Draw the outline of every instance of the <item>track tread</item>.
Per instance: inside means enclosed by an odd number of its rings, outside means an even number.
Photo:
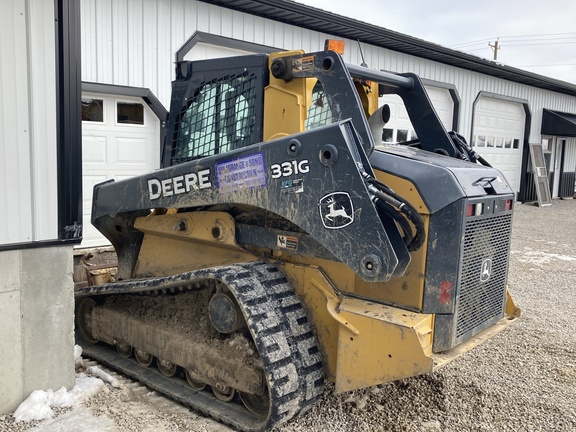
[[[216,408],[207,410],[205,405],[195,403],[194,399],[170,394],[170,386],[162,385],[154,387],[166,394],[223,422],[245,431],[264,431],[281,425],[320,400],[324,390],[324,374],[321,355],[316,337],[299,298],[283,273],[276,266],[263,262],[232,265],[209,269],[204,269],[173,276],[140,281],[136,280],[117,282],[97,287],[90,287],[76,293],[79,298],[94,295],[115,294],[141,292],[149,293],[153,291],[188,287],[198,289],[204,285],[206,280],[220,280],[234,294],[242,310],[262,361],[270,392],[271,404],[269,416],[261,421],[250,420],[243,421],[241,416],[232,418],[225,412],[228,407],[221,412]],[[139,379],[145,382],[148,375],[139,374]],[[125,367],[124,372],[130,374],[129,367]]]

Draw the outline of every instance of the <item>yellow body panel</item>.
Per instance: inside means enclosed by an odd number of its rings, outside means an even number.
[[[357,299],[345,298],[340,305],[340,314],[360,333],[354,334],[344,327],[339,328],[336,382],[336,392],[353,390],[408,377],[432,372],[434,363],[431,357],[433,328],[433,315],[413,313],[380,304]]]
[[[309,319],[315,328],[321,346],[327,377],[336,383],[336,391],[341,392],[366,387],[432,371],[433,361],[431,357],[433,316],[428,314],[419,314],[365,300],[342,297],[319,267],[290,264],[286,263],[281,267],[301,298],[308,311]]]
[[[220,212],[194,212],[173,214],[170,212],[164,215],[154,215],[138,218],[135,222],[135,227],[145,234],[133,277],[165,276],[203,268],[219,266],[241,262],[255,261],[255,257],[238,246],[235,241],[235,227],[233,218],[228,213]]]
[[[310,104],[312,91],[316,79],[299,79],[288,82],[275,78],[271,74],[269,84],[265,89],[264,96],[264,115],[263,138],[266,141],[298,133],[304,131],[304,125],[307,115],[307,108]],[[304,53],[304,51],[288,51],[270,55],[269,60],[269,65],[271,65],[274,59]]]

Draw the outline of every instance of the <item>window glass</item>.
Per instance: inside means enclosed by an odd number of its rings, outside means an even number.
[[[98,99],[82,98],[81,102],[82,112],[82,121],[99,122],[103,122],[103,99]]]
[[[241,75],[229,75],[204,84],[197,89],[194,96],[175,123],[175,140],[172,158],[172,165],[186,161],[225,152],[252,144],[252,135],[255,128],[256,116],[254,108],[256,101],[256,93],[255,88],[256,76],[247,72]]]
[[[519,147],[519,139],[514,139],[513,143],[513,147],[514,149],[518,149]]]
[[[408,140],[408,130],[402,129],[398,129],[397,134],[397,142],[404,142]]]
[[[512,146],[512,139],[508,138],[506,138],[504,142],[504,147],[507,148],[511,148]]]
[[[476,145],[479,147],[485,147],[486,143],[486,137],[484,136],[478,136],[477,138]]]
[[[328,100],[324,93],[322,85],[319,81],[315,84],[312,93],[312,103],[308,109],[307,116],[305,123],[305,130],[308,130],[327,125],[332,123],[332,115]]]
[[[389,128],[383,128],[382,139],[383,142],[385,142],[389,143],[393,142],[393,134],[394,130]]]
[[[144,125],[144,108],[142,104],[138,103],[118,102],[117,105],[117,124],[123,124]]]
[[[503,137],[496,137],[496,139],[495,143],[497,148],[502,148],[503,146]]]
[[[486,138],[486,147],[494,147],[494,137],[490,136]]]

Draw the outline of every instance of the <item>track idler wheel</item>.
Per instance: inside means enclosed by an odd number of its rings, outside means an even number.
[[[243,328],[246,324],[241,310],[236,300],[230,292],[217,292],[212,297],[209,304],[209,313],[210,321],[215,329],[219,332],[224,334],[228,334]]]

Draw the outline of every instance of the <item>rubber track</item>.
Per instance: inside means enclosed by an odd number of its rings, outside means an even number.
[[[181,288],[199,281],[218,280],[224,283],[235,296],[241,308],[263,363],[270,393],[271,405],[268,417],[264,419],[254,416],[239,404],[219,402],[210,392],[192,390],[183,379],[165,377],[154,368],[144,368],[133,359],[126,359],[119,356],[112,347],[104,344],[93,345],[79,340],[86,354],[144,383],[148,386],[178,401],[237,429],[253,432],[269,430],[286,422],[319,401],[324,389],[324,375],[317,341],[298,296],[283,274],[275,266],[261,262],[256,262],[194,271],[168,277],[124,281],[76,290],[76,298],[91,296],[144,292],[168,288]]]

